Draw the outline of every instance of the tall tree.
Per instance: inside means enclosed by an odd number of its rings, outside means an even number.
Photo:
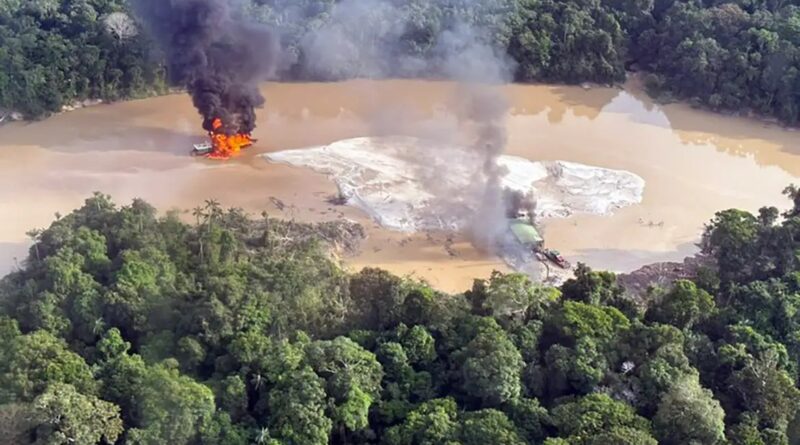
[[[310,344],[306,349],[306,361],[326,383],[325,387],[333,408],[329,415],[336,425],[354,431],[366,428],[368,424],[368,415],[370,407],[379,397],[383,370],[375,355],[346,337],[339,337],[331,341],[321,341]]]
[[[699,445],[712,445],[724,442],[725,436],[724,412],[719,403],[708,389],[703,388],[695,376],[688,376],[674,384],[670,390],[663,396],[654,419],[654,429],[659,442],[668,445],[695,443]]]
[[[94,397],[81,394],[71,385],[56,382],[32,402],[31,416],[37,444],[60,445],[76,444],[114,443],[123,431],[123,426],[119,414],[119,407],[113,404]]]
[[[521,392],[521,374],[523,363],[521,355],[504,331],[497,329],[491,329],[478,333],[458,354],[459,359],[458,366],[462,391],[469,396],[477,398],[483,406],[494,406],[517,399]]]
[[[269,393],[269,408],[273,415],[269,417],[269,425],[271,433],[283,443],[290,445],[327,445],[332,428],[332,422],[325,414],[326,398],[322,380],[311,369],[306,367],[283,376]]]

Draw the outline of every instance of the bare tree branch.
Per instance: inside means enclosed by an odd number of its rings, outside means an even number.
[[[134,37],[138,34],[138,29],[133,19],[132,19],[126,14],[122,12],[114,12],[105,17],[104,23],[108,32],[112,33],[121,41]]]

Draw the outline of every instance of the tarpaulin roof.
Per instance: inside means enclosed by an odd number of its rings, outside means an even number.
[[[539,233],[533,225],[524,221],[518,220],[514,220],[510,222],[510,228],[518,241],[524,244],[538,244],[543,242],[543,239]]]

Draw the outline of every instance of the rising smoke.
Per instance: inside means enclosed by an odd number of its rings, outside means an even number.
[[[471,195],[459,197],[463,200],[476,202],[478,208],[470,222],[472,240],[476,245],[485,249],[492,249],[496,240],[505,227],[506,208],[501,179],[507,173],[498,163],[499,157],[504,153],[507,143],[507,132],[505,121],[510,105],[505,95],[498,89],[498,85],[511,80],[512,62],[502,52],[486,43],[487,38],[480,30],[459,23],[454,29],[443,32],[437,44],[443,72],[448,78],[459,82],[454,109],[458,118],[473,126],[473,140],[468,147],[476,154],[479,162],[474,175],[476,187],[470,190]]]
[[[513,2],[490,0],[444,0],[399,2],[390,0],[343,0],[335,5],[326,24],[303,36],[300,44],[305,68],[312,76],[333,79],[360,77],[374,78],[393,77],[433,77],[456,81],[458,86],[447,107],[452,114],[441,121],[442,134],[449,134],[452,142],[463,144],[465,140],[470,154],[460,159],[436,159],[453,153],[438,153],[434,150],[418,155],[419,172],[416,176],[424,181],[424,188],[431,196],[431,206],[441,212],[464,214],[467,207],[472,210],[468,216],[473,243],[485,249],[492,249],[499,234],[504,231],[507,207],[513,200],[508,200],[500,182],[506,172],[496,162],[505,150],[507,142],[505,119],[511,105],[498,86],[511,81],[515,65],[491,36],[497,29],[481,20],[492,18],[501,23],[511,12],[508,5]],[[441,183],[441,174],[430,169],[429,165],[443,165],[466,164],[474,181],[470,187],[455,190]],[[410,51],[405,42],[409,33],[431,32],[438,34],[430,47]],[[381,119],[375,122],[380,126],[378,133],[390,133],[392,129],[408,131],[407,125],[400,120]],[[392,109],[393,103],[382,104],[383,114],[404,115]],[[435,23],[422,26],[421,22],[434,17]],[[450,11],[447,17],[437,16],[436,11]]]
[[[471,230],[475,244],[489,249],[504,222],[507,201],[500,183],[505,172],[496,163],[507,144],[505,118],[510,104],[497,86],[511,80],[514,66],[498,38],[514,3],[503,0],[345,0],[336,1],[314,26],[304,23],[310,10],[302,1],[276,0],[249,3],[250,7],[267,7],[282,41],[299,27],[307,29],[294,47],[282,52],[279,61],[276,40],[265,28],[235,21],[231,12],[232,1],[241,8],[243,0],[133,0],[139,15],[165,50],[173,79],[186,85],[197,108],[204,117],[204,128],[210,131],[213,118],[221,118],[227,133],[250,133],[255,126],[255,108],[264,102],[256,83],[280,67],[286,71],[289,66],[301,66],[302,76],[320,79],[407,77],[433,77],[457,81],[459,86],[449,105],[450,116],[442,121],[440,134],[449,134],[454,142],[463,143],[466,138],[470,156],[460,159],[436,159],[440,154],[433,150],[418,158],[420,168],[457,162],[472,170],[473,186],[457,190],[440,186],[438,174],[423,175],[425,189],[432,194],[432,205],[442,212],[463,212],[466,206],[472,209]],[[383,134],[408,128],[401,119],[380,119],[394,112],[401,116],[404,110],[393,110],[393,103],[381,104],[385,112],[376,114],[375,124]],[[431,35],[430,45],[408,48],[409,36]]]
[[[258,83],[271,75],[275,69],[278,58],[278,41],[266,27],[235,20],[231,13],[230,3],[226,0],[131,0],[137,15],[165,53],[170,79],[173,83],[185,86],[192,97],[194,105],[203,118],[203,128],[211,132],[213,119],[221,119],[223,132],[229,135],[251,133],[256,125],[255,108],[262,106],[265,101],[258,88]]]

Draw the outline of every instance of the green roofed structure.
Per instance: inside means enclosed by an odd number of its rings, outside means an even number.
[[[541,246],[544,240],[535,227],[530,223],[521,219],[515,219],[510,222],[510,228],[515,237],[521,244],[537,248]]]

